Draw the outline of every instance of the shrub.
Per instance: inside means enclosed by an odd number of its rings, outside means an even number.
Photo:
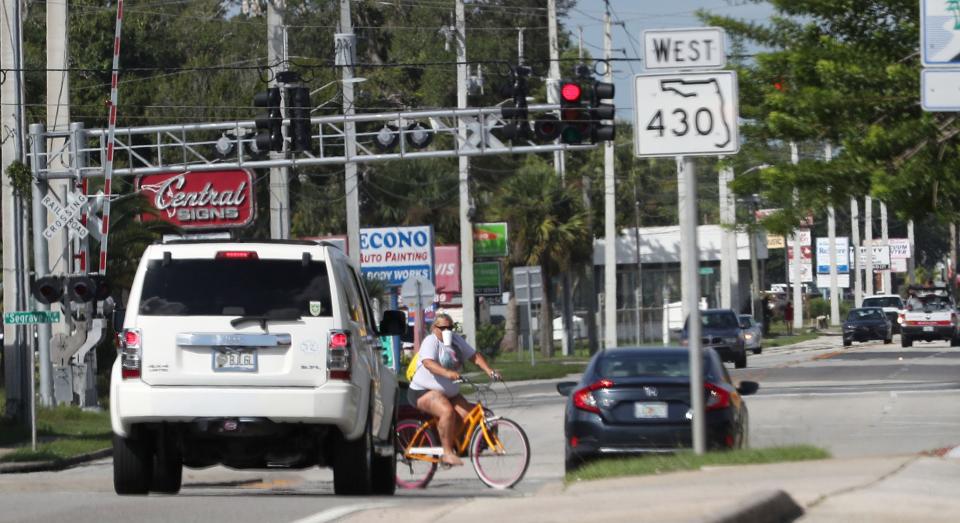
[[[830,305],[829,301],[823,298],[812,298],[809,303],[809,311],[811,319],[820,316],[830,316]]]
[[[503,325],[485,324],[487,325],[480,325],[477,330],[477,349],[486,357],[490,359],[495,359],[499,353],[501,341],[506,333]]]

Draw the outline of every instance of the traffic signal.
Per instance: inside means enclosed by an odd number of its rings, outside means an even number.
[[[71,302],[85,303],[95,301],[100,301],[106,299],[110,293],[104,277],[101,275],[82,275],[78,276],[72,276],[67,279],[67,294]]]
[[[266,113],[261,113],[255,121],[255,125],[258,131],[255,140],[257,151],[274,151],[279,152],[283,150],[283,144],[282,125],[283,117],[281,109],[281,92],[279,88],[274,87],[256,94],[254,98],[254,106],[266,109]]]
[[[60,301],[64,294],[64,279],[60,276],[46,276],[34,280],[31,289],[33,295],[39,303],[49,304]]]
[[[528,88],[527,78],[531,72],[531,67],[520,65],[511,71],[510,82],[501,87],[500,94],[507,98],[512,98],[514,105],[501,107],[501,116],[506,120],[501,130],[505,138],[516,141],[529,138],[530,130],[528,119],[529,114],[527,102]]]
[[[613,122],[606,124],[601,121],[605,120],[613,120],[615,117],[615,108],[614,104],[601,102],[601,100],[612,99],[615,93],[614,84],[596,81],[591,86],[589,97],[590,140],[593,142],[610,141],[614,139],[615,135],[615,125]]]
[[[293,87],[286,90],[288,103],[288,115],[291,125],[291,140],[292,150],[295,152],[310,151],[311,147],[311,135],[312,131],[310,119],[311,111],[310,92],[307,87]]]
[[[578,81],[566,80],[561,83],[560,90],[560,119],[559,136],[562,143],[569,144],[578,144],[587,139],[590,131],[589,112],[583,108],[583,89]]]

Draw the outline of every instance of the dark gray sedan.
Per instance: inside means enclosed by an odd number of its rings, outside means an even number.
[[[692,447],[689,366],[689,354],[687,348],[617,348],[600,351],[592,358],[580,382],[562,382],[557,385],[557,391],[568,398],[565,413],[565,465],[568,472],[593,457],[668,452]],[[744,447],[748,436],[748,411],[742,396],[755,393],[759,386],[756,382],[743,381],[735,386],[715,350],[705,349],[703,362],[706,415],[707,447],[713,449],[727,449]]]

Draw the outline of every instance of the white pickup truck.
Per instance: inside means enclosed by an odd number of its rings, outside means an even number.
[[[148,246],[135,276],[119,336],[119,353],[111,374],[110,407],[114,441],[114,487],[117,494],[176,493],[181,488],[182,466],[198,468],[221,464],[234,469],[332,467],[336,494],[393,495],[395,482],[395,426],[398,384],[395,373],[383,365],[379,336],[401,334],[405,319],[400,311],[385,311],[383,321],[376,325],[368,296],[357,269],[337,247],[313,242],[233,242],[179,241]]]
[[[952,298],[947,287],[911,287],[905,310],[901,327],[901,341],[902,347],[911,347],[914,341],[926,341],[949,340],[951,346],[960,346],[960,321]]]

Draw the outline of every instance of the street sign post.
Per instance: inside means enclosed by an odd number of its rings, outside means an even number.
[[[644,62],[646,70],[663,69],[692,69],[696,68],[721,69],[726,66],[725,43],[725,33],[722,28],[714,27],[659,30],[647,30],[643,32],[644,50]]]
[[[527,307],[528,340],[531,353],[531,365],[535,365],[531,308],[534,303],[540,303],[542,300],[542,291],[541,268],[538,266],[527,266],[525,267],[514,267],[512,271],[514,291],[518,304],[525,304]]]
[[[731,71],[697,73],[665,73],[637,75],[635,79],[635,152],[637,157],[658,157],[736,154],[739,150],[738,123],[738,97],[736,73]]]
[[[58,311],[15,311],[9,312],[3,314],[4,324],[11,325],[23,325],[45,323],[59,323],[61,320],[61,313]]]

